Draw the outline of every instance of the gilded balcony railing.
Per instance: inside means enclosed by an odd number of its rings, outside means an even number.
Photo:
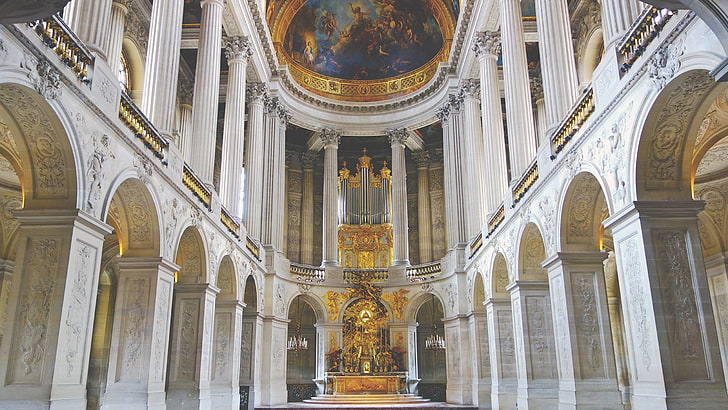
[[[311,282],[323,282],[325,278],[325,272],[324,268],[294,263],[290,263],[290,272],[292,276],[295,276],[298,281]]]
[[[513,202],[518,203],[529,190],[537,180],[539,176],[538,169],[538,163],[534,162],[518,183],[513,191]]]
[[[29,27],[33,28],[37,35],[41,38],[45,45],[52,49],[65,65],[71,69],[82,83],[86,84],[90,84],[89,72],[89,68],[92,62],[92,58],[91,54],[85,46],[59,16],[54,15],[45,19],[28,23]]]
[[[363,269],[343,268],[343,280],[349,282],[358,281],[362,277],[366,277],[369,281],[374,282],[384,282],[388,280],[389,276],[388,268]]]
[[[239,238],[239,232],[240,224],[233,217],[225,207],[221,207],[221,215],[220,217],[223,224],[228,230],[230,232],[237,238]]]
[[[121,96],[119,113],[119,117],[136,136],[141,139],[146,147],[150,149],[155,156],[161,160],[163,164],[167,165],[166,156],[166,152],[169,146],[167,141],[134,103],[128,95],[122,91]]]
[[[483,239],[482,232],[477,235],[477,236],[470,245],[470,254],[469,259],[473,257],[482,247],[483,243]]]
[[[572,139],[595,110],[595,105],[593,88],[590,87],[585,90],[580,99],[568,115],[559,126],[551,139],[552,147],[554,153],[550,159],[555,159],[557,154],[562,151],[567,144]]]
[[[246,247],[251,254],[258,260],[260,261],[261,260],[260,255],[260,251],[259,247],[250,237],[246,237]]]
[[[207,209],[210,209],[211,205],[211,192],[209,188],[207,188],[200,178],[196,175],[190,167],[185,163],[184,165],[182,179],[183,184],[204,204]]]
[[[490,237],[501,224],[505,219],[505,208],[503,204],[502,204],[491,217],[488,222],[488,233],[486,236],[486,238]]]
[[[617,48],[622,60],[620,69],[624,74],[632,67],[637,60],[644,52],[649,44],[657,37],[671,17],[675,14],[675,11],[668,9],[660,9],[653,7],[645,8],[638,19],[619,44]]]
[[[438,276],[442,273],[441,266],[440,262],[429,262],[431,263],[417,265],[413,266],[407,268],[407,274],[406,272],[407,279],[411,282],[419,282],[434,278]]]

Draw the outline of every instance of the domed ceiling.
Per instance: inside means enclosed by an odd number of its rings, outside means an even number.
[[[321,96],[350,101],[379,101],[411,93],[424,85],[435,75],[439,63],[447,60],[459,11],[459,0],[357,0],[353,2],[338,0],[270,0],[266,10],[268,23],[280,62],[288,65],[290,73],[298,84]]]

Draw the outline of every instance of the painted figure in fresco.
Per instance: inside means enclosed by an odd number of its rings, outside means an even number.
[[[353,7],[352,3],[349,3],[349,6],[352,12],[355,16],[355,21],[361,21],[365,19],[363,18],[367,16],[373,11],[371,10],[364,12],[362,11],[360,6]]]
[[[322,32],[326,35],[329,40],[337,28],[337,22],[335,18],[335,14],[333,14],[326,10],[326,15],[322,18],[321,23]]]
[[[313,66],[314,63],[313,48],[310,41],[307,41],[304,50],[304,63],[309,66]]]

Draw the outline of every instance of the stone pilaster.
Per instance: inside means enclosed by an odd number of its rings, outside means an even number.
[[[485,165],[485,177],[488,182],[488,187],[485,198],[485,214],[490,214],[498,208],[508,191],[508,171],[506,157],[505,142],[497,65],[497,58],[501,51],[500,40],[500,34],[496,32],[483,32],[477,34],[473,47],[479,62],[482,122],[485,154],[483,161]]]
[[[603,261],[607,255],[602,252],[591,252],[569,253],[560,252],[542,263],[548,270],[550,295],[552,303],[553,319],[555,326],[557,360],[559,372],[559,408],[565,409],[569,408],[618,407],[622,405],[616,378],[614,350],[610,334],[609,315],[603,269]]]
[[[263,84],[258,83],[249,85],[247,92],[249,109],[248,110],[248,142],[245,154],[245,171],[246,175],[245,192],[244,221],[249,235],[254,238],[260,240],[262,223],[262,210],[261,206],[263,199],[261,187],[264,181],[263,177],[265,145],[265,129],[264,102],[267,97],[267,92]]]
[[[217,138],[217,121],[220,73],[220,54],[221,45],[223,0],[204,0],[200,2],[202,11],[200,26],[200,34],[195,73],[195,81],[192,106],[193,128],[193,148],[194,154],[188,159],[188,163],[202,181],[208,184],[212,184],[213,178],[216,142]]]
[[[245,309],[243,315],[243,319],[240,342],[240,373],[239,380],[240,386],[249,386],[249,409],[253,409],[256,405],[260,406],[260,391],[261,369],[262,361],[260,355],[262,347],[262,336],[263,320],[261,315],[254,311],[250,312]]]
[[[141,108],[147,117],[164,136],[171,136],[174,123],[175,101],[178,79],[182,25],[182,20],[184,1],[180,0],[156,1],[152,6],[144,79],[144,85]]]
[[[578,86],[567,0],[536,0],[535,3],[537,24],[539,36],[539,51],[546,112],[546,135],[550,135],[566,115],[576,99]]]
[[[417,179],[418,183],[417,202],[418,218],[419,236],[418,240],[420,260],[421,263],[428,262],[433,260],[432,233],[432,222],[429,184],[429,166],[430,160],[428,151],[417,151],[412,154],[417,164]]]
[[[302,177],[302,204],[301,227],[301,262],[309,265],[313,264],[314,216],[314,169],[315,165],[319,160],[319,154],[316,152],[308,152],[303,154],[302,159],[303,168]]]
[[[469,329],[468,318],[463,315],[457,315],[456,317],[443,319],[445,336],[447,344],[446,354],[447,358],[446,362],[447,368],[447,401],[451,403],[466,405],[473,404],[473,385],[472,374],[473,358],[471,354],[473,350],[469,333]]]
[[[534,124],[530,100],[530,94],[527,63],[521,13],[520,0],[501,0],[501,24],[503,71],[509,144],[509,149],[512,180],[518,180],[535,157],[536,149]]]
[[[109,354],[109,363],[104,408],[119,409],[142,406],[155,409],[166,409],[165,402],[169,340],[174,280],[174,272],[179,270],[178,266],[162,258],[150,258],[122,257],[117,259],[117,263],[119,274],[111,340],[113,340]]]
[[[640,201],[604,221],[605,228],[612,229],[617,259],[618,274],[625,324],[625,332],[632,386],[632,408],[726,407],[725,382],[721,367],[714,316],[711,308],[705,269],[697,226],[697,214],[704,206],[703,201]]]
[[[485,303],[487,313],[488,335],[490,350],[491,390],[491,402],[492,408],[511,408],[517,406],[517,383],[516,354],[513,330],[513,318],[510,299],[504,298],[488,298]]]
[[[256,393],[260,399],[260,405],[269,406],[284,405],[287,401],[286,370],[286,357],[287,353],[286,346],[288,321],[283,319],[271,316],[267,316],[263,318],[262,337],[266,342],[261,344],[260,355],[262,364],[261,371],[261,376],[259,384],[260,388]],[[256,397],[256,407],[258,405]]]
[[[405,143],[408,138],[407,129],[401,128],[387,131],[388,136],[392,151],[392,218],[393,230],[394,254],[393,265],[398,266],[404,266],[409,265],[409,256],[407,204],[406,179],[405,152]]]
[[[239,381],[241,362],[241,344],[242,326],[243,304],[236,300],[217,300],[215,308],[214,330],[212,342],[211,395],[212,408],[238,408],[240,403],[239,386]]]
[[[324,144],[324,183],[323,202],[324,206],[323,231],[323,266],[338,266],[338,227],[337,202],[338,194],[337,190],[338,182],[338,170],[337,159],[338,145],[340,141],[341,135],[340,131],[329,129],[322,129],[320,137]]]
[[[30,407],[37,408],[59,407],[86,408],[86,384],[102,250],[105,235],[111,233],[111,227],[78,210],[45,210],[40,211],[32,210],[18,210],[13,213],[20,224],[17,234],[18,245],[15,270],[7,307],[7,317],[14,319],[6,321],[0,353],[4,359],[0,362],[0,399],[6,408]]]
[[[531,280],[515,282],[506,288],[511,294],[511,300],[513,319],[513,332],[515,345],[518,382],[518,407],[530,409],[553,408],[558,407],[558,389],[559,383],[554,342],[554,329],[552,323],[551,305],[549,295],[548,281]]]
[[[488,326],[487,313],[482,306],[475,310],[469,314],[468,319],[470,342],[473,352],[472,381],[473,403],[481,407],[489,407],[491,402],[491,364],[488,331]]]

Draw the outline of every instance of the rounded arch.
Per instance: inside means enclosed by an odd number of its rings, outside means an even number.
[[[509,278],[507,262],[505,257],[501,252],[497,252],[493,260],[492,273],[489,284],[490,288],[490,294],[492,298],[508,298],[510,296],[506,289],[509,283]]]
[[[220,290],[217,297],[218,300],[240,300],[241,295],[238,295],[238,289],[236,269],[232,259],[229,255],[225,255],[221,260],[217,272],[216,285]]]
[[[245,308],[243,309],[247,312],[259,312],[258,299],[258,294],[257,285],[254,274],[250,274],[246,277],[243,293],[243,303],[245,303]]]
[[[597,179],[591,173],[583,172],[574,177],[570,182],[565,192],[561,210],[560,239],[559,243],[561,251],[593,251],[601,249],[601,223],[605,212],[609,212],[602,187]]]
[[[322,323],[327,321],[327,312],[324,303],[316,294],[308,293],[301,293],[295,294],[293,298],[289,301],[289,313],[291,307],[294,303],[295,299],[298,298],[309,306],[314,314],[314,324],[318,323]]]
[[[180,269],[177,279],[179,283],[204,283],[208,281],[207,274],[208,276],[207,268],[205,247],[202,237],[196,227],[190,226],[185,229],[180,239],[175,260]]]
[[[604,53],[604,46],[603,31],[601,27],[595,26],[587,35],[584,41],[583,49],[581,55],[581,60],[579,63],[579,74],[578,76],[582,85],[591,82],[594,71],[599,64]]]
[[[76,209],[79,204],[78,185],[77,163],[71,141],[58,115],[39,93],[23,85],[3,82],[0,86],[0,115],[14,140],[8,143],[17,149],[17,156],[11,155],[6,156],[12,162],[18,161],[14,165],[19,176],[23,194],[23,209]]]
[[[540,265],[546,258],[545,248],[543,238],[539,229],[535,223],[529,222],[523,229],[518,249],[518,264],[516,280],[547,280],[547,270]]]
[[[106,221],[114,228],[118,238],[120,247],[120,254],[129,256],[148,257],[160,256],[161,252],[160,244],[161,232],[159,209],[151,191],[146,187],[142,181],[128,175],[122,174],[115,180],[109,193],[109,199],[103,212],[106,216]]]
[[[485,279],[481,272],[476,272],[474,278],[474,282],[472,291],[473,311],[476,312],[485,312],[485,308],[484,303],[486,299],[485,284],[484,285]]]
[[[422,291],[412,296],[404,312],[403,317],[407,322],[412,323],[417,322],[417,315],[421,307],[432,300],[433,296],[437,300],[444,309],[444,299],[433,289],[429,291]]]
[[[140,49],[136,42],[127,37],[123,39],[122,48],[122,54],[126,60],[128,72],[128,94],[136,104],[140,104],[144,82],[144,56],[140,51]]]
[[[638,200],[692,200],[693,166],[693,151],[696,138],[705,114],[722,87],[718,87],[706,70],[697,69],[688,71],[676,77],[666,85],[650,108],[640,133],[635,164],[636,196]]]

